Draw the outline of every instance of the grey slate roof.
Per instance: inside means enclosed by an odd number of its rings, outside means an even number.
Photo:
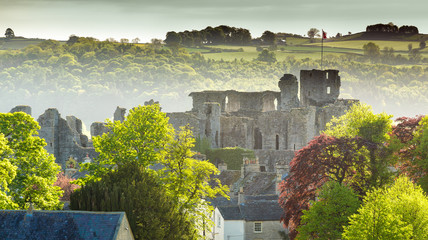
[[[221,206],[220,205],[219,210],[222,215],[224,220],[243,220],[243,217],[239,206],[237,205],[233,206]]]
[[[73,211],[35,211],[29,216],[25,210],[0,210],[0,239],[32,239],[36,240],[41,239],[45,240],[80,239],[84,240],[89,239],[93,240],[100,239],[116,239],[121,222],[125,216],[125,212],[95,212]]]
[[[283,213],[283,210],[279,205],[277,200],[272,201],[272,200],[268,201],[259,201],[243,203],[240,206],[241,211],[243,214],[243,218],[247,221],[278,221],[280,220]]]
[[[217,206],[222,215],[225,220],[234,220],[257,221],[280,221],[281,217],[283,213],[283,209],[279,206],[278,201],[278,195],[264,195],[260,196],[245,196],[245,202],[238,205],[237,203],[229,200],[229,201],[222,199],[216,200],[214,205]]]

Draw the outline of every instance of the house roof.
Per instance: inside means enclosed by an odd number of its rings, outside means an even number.
[[[235,201],[224,199],[216,199],[212,202],[214,206],[217,206],[225,221],[226,220],[234,220],[257,221],[280,221],[281,217],[283,213],[283,210],[278,203],[278,195],[264,195],[260,196],[245,196],[245,202],[238,205]]]
[[[283,213],[283,209],[280,207],[277,200],[271,200],[267,201],[260,201],[248,202],[240,204],[240,209],[243,215],[243,218],[247,221],[278,221],[280,220]]]
[[[224,220],[243,220],[243,216],[241,212],[240,207],[237,205],[233,206],[220,206],[218,207],[220,212],[222,215]]]
[[[0,210],[0,235],[2,239],[44,239],[48,240],[67,239],[116,239],[120,226],[124,217],[126,217],[124,212],[95,212],[73,211],[34,211],[30,214],[23,210]]]

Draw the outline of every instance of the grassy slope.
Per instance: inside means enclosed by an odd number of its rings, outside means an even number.
[[[329,39],[324,42],[324,54],[329,55],[358,54],[363,54],[362,47],[369,42],[373,42],[379,46],[382,51],[386,47],[390,47],[394,48],[395,52],[404,56],[407,56],[408,52],[408,45],[412,43],[413,49],[419,48],[419,39],[428,37],[425,35],[416,35],[408,37],[404,37],[400,36],[392,38],[392,41],[384,40],[373,40],[363,33],[358,33],[356,34],[349,35],[339,38],[341,39]],[[317,38],[315,43],[310,43],[309,39],[301,38],[287,38],[288,46],[279,46],[275,53],[278,60],[283,60],[290,56],[295,56],[296,59],[312,58],[313,59],[320,59],[321,55],[321,40]],[[200,52],[207,58],[218,60],[222,59],[227,60],[241,59],[250,60],[256,59],[259,53],[256,51],[256,47],[242,46],[231,46],[219,45],[211,47],[215,48],[228,49],[236,49],[243,48],[245,52],[232,52],[210,53],[206,50]],[[422,57],[428,58],[428,47],[421,51]],[[198,51],[194,49],[190,51]]]
[[[32,39],[20,38],[16,38],[11,40],[7,40],[4,38],[0,38],[0,50],[16,49],[20,49],[24,48],[29,45],[35,45],[45,40],[43,39]]]

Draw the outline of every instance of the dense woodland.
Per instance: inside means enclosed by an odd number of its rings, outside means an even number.
[[[6,111],[18,104],[32,105],[34,113],[41,114],[47,107],[56,107],[64,114],[71,114],[83,119],[88,126],[92,121],[101,121],[110,116],[116,106],[132,107],[150,99],[158,100],[165,111],[183,111],[191,109],[191,100],[187,95],[193,91],[231,89],[246,91],[278,90],[277,82],[284,73],[291,73],[299,76],[299,70],[320,68],[320,60],[289,58],[284,61],[264,61],[236,59],[232,61],[216,61],[204,58],[200,53],[190,53],[178,45],[165,46],[156,42],[149,44],[120,43],[109,41],[101,41],[91,38],[71,37],[67,43],[50,40],[18,50],[0,51],[0,93],[3,97],[2,110]],[[342,97],[359,99],[373,106],[376,111],[384,110],[397,116],[412,116],[426,111],[428,104],[427,66],[420,64],[427,60],[416,53],[414,58],[395,54],[393,49],[377,50],[377,55],[344,55],[340,56],[326,55],[323,64],[325,69],[339,69],[342,81]]]

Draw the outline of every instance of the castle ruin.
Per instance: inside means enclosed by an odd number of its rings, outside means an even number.
[[[191,111],[184,113],[167,113],[170,120],[175,129],[188,123],[193,129],[195,137],[209,139],[212,148],[239,147],[254,150],[261,166],[267,171],[275,172],[276,162],[284,162],[288,164],[294,156],[294,152],[302,148],[314,137],[324,130],[326,123],[330,121],[333,116],[341,116],[352,105],[359,101],[338,99],[340,92],[340,78],[338,70],[301,70],[300,75],[300,83],[294,75],[286,74],[281,78],[278,84],[280,91],[242,92],[232,90],[224,91],[206,91],[189,93],[193,100],[193,107]]]
[[[294,75],[286,74],[279,80],[278,86],[281,91],[241,92],[233,90],[192,92],[188,95],[193,98],[193,108],[187,112],[181,112],[167,113],[170,122],[176,130],[185,125],[191,125],[195,137],[204,138],[210,142],[212,148],[239,147],[254,150],[257,158],[257,163],[262,172],[277,172],[280,167],[283,171],[283,166],[288,164],[294,156],[294,152],[305,146],[312,138],[320,133],[333,116],[341,116],[350,106],[359,101],[338,99],[340,92],[340,77],[337,70],[301,70],[300,75],[300,82]],[[63,166],[69,157],[74,157],[79,163],[87,156],[94,159],[97,155],[92,146],[90,139],[82,133],[82,121],[73,116],[67,116],[64,120],[56,109],[52,108],[47,110],[37,119],[41,128],[39,132],[40,137],[44,138],[47,144],[46,148],[48,152],[55,155],[57,163]],[[103,122],[93,122],[90,128],[91,136],[97,136],[109,131]],[[114,120],[123,121],[125,117],[126,109],[118,107],[114,114]],[[31,114],[31,108],[27,106],[17,106],[10,112],[21,111]],[[153,100],[144,104],[153,104]]]

